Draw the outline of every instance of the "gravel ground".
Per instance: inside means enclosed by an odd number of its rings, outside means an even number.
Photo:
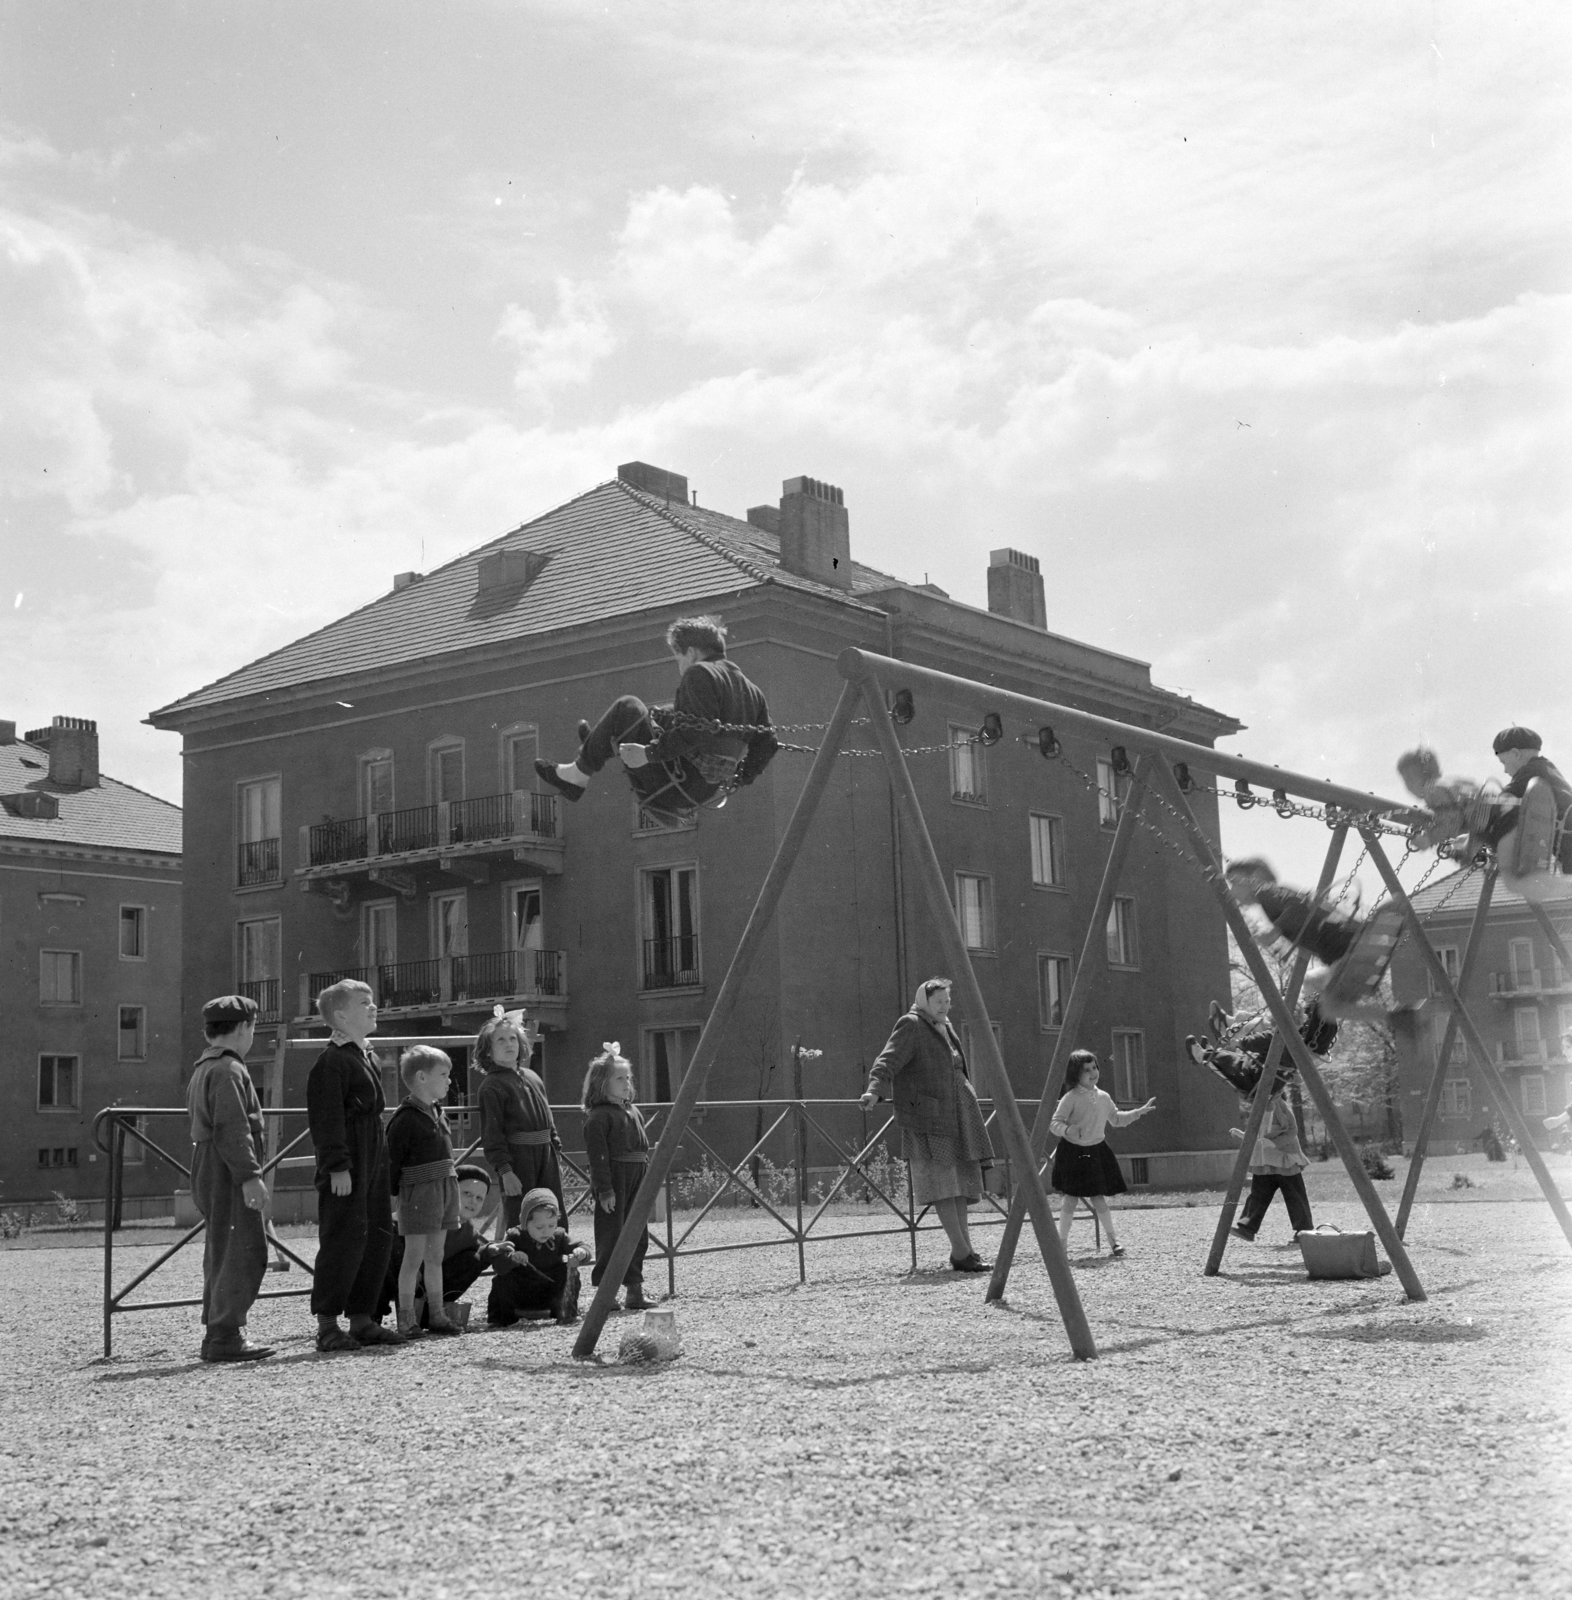
[[[1429,1302],[1409,1305],[1396,1282],[1309,1284],[1293,1248],[1233,1243],[1220,1278],[1200,1274],[1215,1214],[1182,1202],[1124,1216],[1125,1261],[1092,1256],[1090,1227],[1078,1230],[1071,1255],[1102,1358],[1071,1361],[1041,1265],[1023,1250],[1005,1308],[984,1307],[981,1282],[938,1269],[944,1246],[925,1234],[915,1277],[903,1238],[839,1243],[809,1255],[810,1283],[798,1287],[792,1251],[732,1253],[682,1262],[676,1303],[687,1354],[653,1371],[571,1360],[572,1330],[530,1327],[357,1355],[316,1356],[301,1300],[258,1306],[252,1333],[280,1347],[261,1367],[208,1368],[194,1360],[198,1329],[189,1310],[117,1318],[115,1357],[99,1360],[100,1257],[91,1247],[0,1251],[8,1424],[0,1454],[0,1594],[45,1596],[537,1595],[847,1596],[1565,1596],[1572,1561],[1572,1255],[1545,1206],[1466,1196],[1470,1203],[1421,1205],[1409,1233]],[[192,1291],[200,1263],[180,1258],[144,1292],[160,1299]],[[117,1257],[117,1282],[155,1253],[132,1233]],[[1356,1227],[1357,1207],[1322,1196],[1317,1218]],[[752,1230],[745,1216],[715,1223],[715,1240]],[[1284,1240],[1287,1222],[1275,1207],[1261,1238]],[[608,1355],[631,1318],[615,1318],[601,1341]]]

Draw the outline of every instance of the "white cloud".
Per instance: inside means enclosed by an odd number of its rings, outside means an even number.
[[[517,350],[520,361],[514,375],[514,386],[520,395],[545,405],[561,387],[587,383],[598,363],[613,352],[617,342],[595,291],[561,277],[557,283],[557,311],[553,319],[543,322],[527,309],[512,303],[505,308],[496,337]]]

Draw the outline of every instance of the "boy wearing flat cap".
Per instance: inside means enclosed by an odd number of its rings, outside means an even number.
[[[253,1041],[258,1004],[246,996],[228,995],[210,1001],[202,1008],[206,1048],[195,1066],[187,1093],[193,1139],[192,1192],[196,1207],[205,1220],[203,1319],[206,1330],[199,1357],[208,1362],[254,1361],[271,1355],[273,1349],[249,1343],[244,1328],[268,1264],[263,1214],[267,1193],[262,1174],[264,1135],[261,1105],[244,1059]]]

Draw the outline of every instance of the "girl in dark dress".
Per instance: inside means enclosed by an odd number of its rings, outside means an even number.
[[[608,1042],[590,1064],[583,1090],[585,1144],[595,1202],[594,1230],[596,1263],[591,1282],[599,1285],[644,1174],[649,1145],[642,1117],[633,1103],[632,1064],[621,1056],[618,1042]],[[623,1278],[625,1309],[638,1310],[647,1308],[642,1281],[648,1234],[644,1231]]]
[[[485,1075],[477,1092],[484,1155],[502,1184],[505,1219],[510,1228],[520,1222],[519,1207],[524,1192],[537,1187],[547,1187],[555,1197],[560,1215],[566,1215],[559,1155],[560,1141],[543,1079],[529,1065],[536,1039],[535,1030],[519,1011],[494,1016],[478,1033],[473,1060]]]

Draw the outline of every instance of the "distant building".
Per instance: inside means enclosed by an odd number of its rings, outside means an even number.
[[[1550,1142],[1541,1119],[1563,1109],[1572,1093],[1572,978],[1524,901],[1497,884],[1482,935],[1484,941],[1472,978],[1460,995],[1519,1108],[1542,1147]],[[1478,1147],[1478,1138],[1491,1123],[1493,1105],[1459,1035],[1455,1043],[1430,1144],[1431,1153],[1453,1153]],[[1430,938],[1455,981],[1458,975],[1482,881],[1476,872],[1463,883],[1456,872],[1412,897]],[[1414,1040],[1399,1034],[1404,1138],[1412,1145],[1425,1097],[1443,1041],[1448,1013],[1438,1007]],[[1410,939],[1399,945],[1391,967],[1394,998],[1400,1004],[1418,1001],[1433,992],[1429,972]],[[1551,920],[1564,942],[1572,943],[1572,906],[1551,909]]]
[[[15,722],[0,722],[0,941],[6,955],[0,974],[0,1209],[47,1202],[55,1193],[88,1200],[102,1195],[104,1167],[91,1140],[94,1115],[108,1103],[178,1104],[181,1042],[181,809],[100,774],[95,722],[56,716],[50,726],[17,738]],[[125,1194],[170,1193],[178,1176],[135,1141],[128,1141]]]
[[[683,476],[634,462],[597,488],[429,574],[405,573],[374,603],[152,714],[151,723],[183,735],[189,868],[185,985],[191,995],[238,987],[258,998],[271,1025],[310,1028],[315,993],[340,974],[361,976],[378,990],[385,1032],[471,1031],[497,1003],[530,1005],[548,1030],[541,1064],[554,1100],[574,1100],[588,1058],[612,1038],[636,1061],[643,1100],[668,1099],[687,1061],[807,771],[807,754],[784,749],[759,782],[684,828],[645,827],[615,765],[573,806],[537,789],[533,760],[573,756],[576,724],[620,692],[668,702],[677,684],[663,629],[678,614],[723,612],[734,658],[764,688],[787,745],[815,747],[841,688],[835,656],[855,644],[1209,745],[1239,723],[1153,684],[1146,664],[1048,633],[1038,559],[1009,550],[994,552],[986,612],[854,562],[842,491],[805,477],[788,480],[780,500],[736,518],[693,505]],[[1043,759],[1032,728],[988,749],[973,741],[979,707],[921,692],[904,738],[933,835],[1020,1095],[1038,1095],[1117,812],[1063,762]],[[710,1081],[712,1099],[787,1093],[793,1042],[824,1051],[805,1071],[808,1096],[854,1097],[892,1022],[942,960],[896,826],[887,779],[866,729],[855,727]],[[1140,830],[1106,937],[1112,965],[1080,1038],[1110,1063],[1104,1082],[1126,1103],[1157,1094],[1161,1109],[1121,1137],[1154,1181],[1209,1172],[1226,1149],[1232,1100],[1180,1061],[1180,1042],[1229,991],[1224,926],[1199,871]],[[1066,730],[1064,751],[1091,783],[1116,784],[1112,752]],[[1215,801],[1200,795],[1204,823],[1216,837]]]

